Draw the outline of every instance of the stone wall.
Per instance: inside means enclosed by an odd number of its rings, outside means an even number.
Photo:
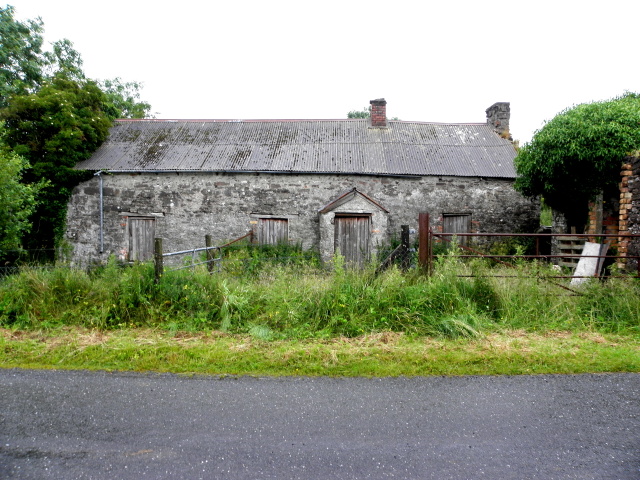
[[[164,251],[175,251],[204,246],[204,235],[211,234],[216,245],[241,236],[254,227],[259,218],[272,216],[288,219],[289,241],[302,244],[304,248],[320,248],[320,210],[346,192],[356,188],[388,211],[383,238],[377,241],[387,242],[393,234],[399,235],[400,226],[405,224],[416,230],[419,212],[430,212],[434,229],[442,226],[442,214],[471,214],[473,232],[533,232],[538,228],[539,206],[514,191],[510,180],[454,177],[398,177],[239,173],[147,173],[143,174],[103,174],[104,221],[103,226],[104,249],[100,253],[100,226],[99,181],[96,177],[75,187],[68,209],[66,239],[73,248],[72,261],[76,264],[105,262],[111,254],[125,261],[129,244],[127,229],[130,219],[137,216],[155,218],[155,236],[164,238]],[[323,243],[322,250],[330,250],[333,246]],[[322,251],[324,256],[331,255],[332,251]]]
[[[640,155],[626,157],[622,167],[620,189],[619,233],[640,234]],[[630,239],[622,237],[619,242],[619,249],[620,255],[636,256],[640,256],[640,239],[636,238]],[[638,260],[633,258],[629,258],[619,262],[619,267],[625,267],[629,270],[634,271],[638,271]]]

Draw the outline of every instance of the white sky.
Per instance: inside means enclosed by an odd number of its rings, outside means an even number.
[[[367,107],[371,99],[386,97],[388,116],[408,120],[436,122],[485,122],[485,109],[497,101],[511,101],[511,133],[522,142],[529,141],[534,131],[561,110],[575,104],[611,98],[627,91],[640,92],[640,23],[640,0],[518,0],[485,2],[477,0],[385,0],[323,0],[317,3],[300,0],[112,0],[105,2],[86,0],[10,0],[18,19],[43,18],[46,42],[69,38],[82,55],[87,76],[99,79],[119,77],[144,83],[142,98],[150,103],[158,118],[261,119],[322,119],[345,118],[348,111]]]

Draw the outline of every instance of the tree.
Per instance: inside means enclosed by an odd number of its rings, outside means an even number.
[[[42,40],[43,24],[40,19],[19,22],[14,19],[14,6],[0,7],[0,108],[6,105],[9,97],[15,94],[28,92],[38,86],[42,80],[43,70],[46,60],[42,53]]]
[[[0,120],[5,120],[6,142],[15,154],[22,156],[32,165],[31,169],[21,170],[23,182],[28,185],[44,180],[48,186],[39,190],[38,205],[31,217],[34,226],[27,247],[51,249],[64,233],[67,202],[73,188],[89,174],[73,170],[76,163],[89,157],[106,138],[113,119],[120,117],[141,118],[149,115],[151,105],[140,100],[141,83],[125,82],[119,78],[97,82],[86,78],[82,68],[82,59],[69,40],[65,39],[54,42],[50,51],[42,51],[43,22],[39,19],[19,22],[14,19],[14,7],[0,8]]]
[[[348,112],[347,117],[349,119],[366,119],[370,118],[370,112],[371,108],[369,107],[364,107],[362,111],[354,110]],[[401,120],[397,117],[393,117],[389,119],[392,120],[396,121]]]
[[[7,6],[0,9],[0,108],[6,107],[13,95],[27,95],[33,93],[57,75],[63,73],[68,79],[80,82],[86,80],[81,56],[70,40],[64,39],[53,42],[50,51],[43,51],[43,37],[44,25],[40,18],[23,22],[15,21],[15,7]],[[105,80],[97,83],[107,96],[106,109],[112,118],[147,118],[152,107],[146,102],[140,100],[141,82],[124,82],[118,77],[111,80]]]
[[[44,84],[36,93],[11,97],[10,103],[0,114],[5,123],[7,143],[15,153],[27,159],[33,167],[24,177],[29,184],[44,179],[50,183],[49,187],[41,191],[40,204],[33,217],[34,229],[28,247],[33,248],[52,248],[56,239],[60,239],[64,231],[67,202],[73,188],[80,181],[86,178],[86,172],[72,170],[76,163],[89,157],[107,137],[112,120],[107,111],[107,97],[94,81],[86,80],[80,82],[70,79],[63,73],[58,73],[54,78]]]
[[[23,174],[29,167],[28,161],[11,151],[4,143],[4,131],[0,123],[0,259],[7,259],[7,250],[15,250],[20,248],[23,234],[29,231],[31,227],[29,219],[36,206],[36,196],[39,190],[45,186],[43,182],[35,184],[26,184],[21,182]]]
[[[68,78],[81,81],[86,78],[82,69],[83,63],[80,53],[73,47],[73,43],[67,39],[63,39],[52,43],[52,50],[44,53],[46,64],[44,70],[47,73],[44,78],[51,78],[59,73],[64,73]]]
[[[624,157],[640,147],[640,94],[627,93],[611,100],[578,105],[564,110],[535,133],[531,142],[521,147],[515,160],[515,165],[518,176],[514,187],[526,196],[542,196],[548,205],[565,214],[568,224],[577,226],[586,224],[587,203],[605,189],[617,185],[620,169]]]
[[[362,111],[353,110],[349,112],[348,111],[347,118],[350,119],[363,119],[370,118],[370,107],[364,107]]]
[[[105,80],[99,83],[99,85],[106,95],[114,118],[150,118],[151,104],[140,100],[140,92],[142,88],[142,84],[138,82],[124,82],[118,77],[111,80]]]

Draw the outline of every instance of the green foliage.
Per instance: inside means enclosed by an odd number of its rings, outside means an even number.
[[[551,226],[553,223],[553,213],[552,208],[547,205],[543,198],[541,200],[540,219],[540,226]]]
[[[101,81],[99,85],[107,97],[108,107],[110,114],[113,118],[151,118],[151,105],[145,102],[140,99],[140,93],[142,89],[142,84],[138,82],[124,82],[121,78],[117,77],[113,79]]]
[[[67,77],[74,80],[79,81],[85,80],[86,77],[82,68],[83,62],[80,53],[73,47],[73,43],[67,39],[62,39],[52,43],[52,50],[44,53],[44,58],[48,61],[44,71],[46,72],[45,79],[51,78],[61,73]]]
[[[38,86],[42,79],[42,71],[45,61],[41,50],[43,41],[42,37],[43,25],[40,19],[21,22],[14,20],[15,8],[9,5],[0,8],[0,108],[6,106],[9,96],[16,94],[24,94]]]
[[[61,75],[80,84],[86,81],[81,54],[76,50],[70,40],[64,39],[53,42],[50,51],[43,51],[43,37],[44,26],[41,19],[22,21],[14,20],[15,10],[12,6],[0,7],[0,108],[7,107],[14,95],[22,96],[33,93],[57,76]],[[148,103],[140,100],[141,82],[126,82],[117,77],[113,79],[98,82],[98,86],[106,94],[108,102],[105,108],[111,118],[144,118],[148,116],[151,108]]]
[[[51,51],[42,51],[43,41],[42,35],[44,28],[42,19],[29,20],[21,22],[14,19],[15,9],[11,5],[0,9],[0,108],[5,107],[10,103],[12,96],[32,93],[42,86],[44,82],[61,73],[77,81],[85,79],[81,56],[73,47],[73,43],[67,39],[59,40],[52,43]]]
[[[63,168],[72,168],[78,162],[87,158],[100,144],[106,138],[111,122],[105,111],[105,96],[95,82],[88,80],[78,82],[61,73],[46,82],[38,91],[32,94],[13,97],[9,106],[1,112],[5,123],[7,143],[19,154],[31,161],[34,175],[40,177],[49,177],[57,173],[62,168],[62,176],[66,177],[71,173]]]
[[[42,190],[38,199],[40,204],[31,220],[36,224],[28,244],[29,248],[53,248],[55,240],[61,238],[63,233],[68,199],[74,186],[88,174],[73,169],[76,163],[89,157],[107,137],[111,121],[104,109],[106,99],[104,94],[93,81],[85,80],[79,82],[68,78],[65,74],[59,73],[34,93],[12,97],[10,104],[0,112],[0,116],[5,120],[6,141],[13,151],[27,159],[33,168],[23,177],[29,184],[45,180],[50,186]]]
[[[321,269],[321,261],[318,252],[314,250],[304,250],[300,244],[283,243],[275,245],[257,245],[256,244],[237,244],[224,249],[222,267],[226,273],[234,275],[250,275],[257,276],[278,266],[295,266]]]
[[[371,108],[370,106],[368,107],[363,107],[363,110],[353,110],[348,112],[347,114],[347,118],[350,119],[365,119],[370,118],[370,114]],[[391,120],[395,120],[396,121],[401,120],[397,117],[393,117],[389,119]]]
[[[349,119],[363,119],[370,118],[370,113],[371,107],[364,107],[363,110],[357,111],[359,110],[353,110],[348,112],[347,117]]]
[[[582,225],[587,202],[608,186],[615,185],[619,180],[619,173],[623,158],[632,151],[640,148],[640,94],[628,93],[612,100],[575,106],[560,113],[536,132],[531,142],[521,147],[515,160],[518,177],[515,184],[517,190],[528,196],[543,196],[546,204],[566,214],[570,225]]]
[[[0,119],[5,120],[6,143],[19,155],[25,158],[33,167],[23,175],[23,181],[29,184],[46,181],[50,187],[41,190],[38,199],[39,206],[30,219],[34,226],[27,248],[52,249],[63,233],[68,199],[72,190],[78,182],[87,178],[87,173],[72,170],[76,163],[89,157],[106,137],[112,120],[119,117],[140,118],[149,115],[150,107],[148,103],[140,101],[141,84],[136,82],[124,82],[119,78],[98,83],[85,77],[81,55],[75,50],[71,41],[65,39],[54,42],[50,51],[42,51],[43,22],[39,19],[22,22],[15,21],[13,7],[0,8]]]
[[[29,167],[28,162],[8,149],[4,143],[4,129],[0,122],[0,259],[7,259],[6,251],[20,248],[23,234],[29,231],[31,227],[29,219],[35,208],[37,194],[45,185],[42,181],[36,184],[25,184],[20,182],[24,174]]]

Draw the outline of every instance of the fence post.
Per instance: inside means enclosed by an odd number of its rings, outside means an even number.
[[[431,240],[429,229],[429,213],[419,213],[419,266],[425,273],[430,274],[431,272]]]
[[[154,280],[155,284],[158,284],[161,276],[163,275],[163,255],[162,238],[155,237],[154,242],[154,256],[155,274],[155,278]]]
[[[401,225],[401,234],[402,256],[401,265],[403,270],[408,270],[410,263],[410,253],[409,226],[407,225]]]
[[[206,254],[207,268],[210,274],[214,273],[213,272],[214,265],[213,258],[213,249],[212,236],[210,235],[205,235],[205,246],[207,247]]]

